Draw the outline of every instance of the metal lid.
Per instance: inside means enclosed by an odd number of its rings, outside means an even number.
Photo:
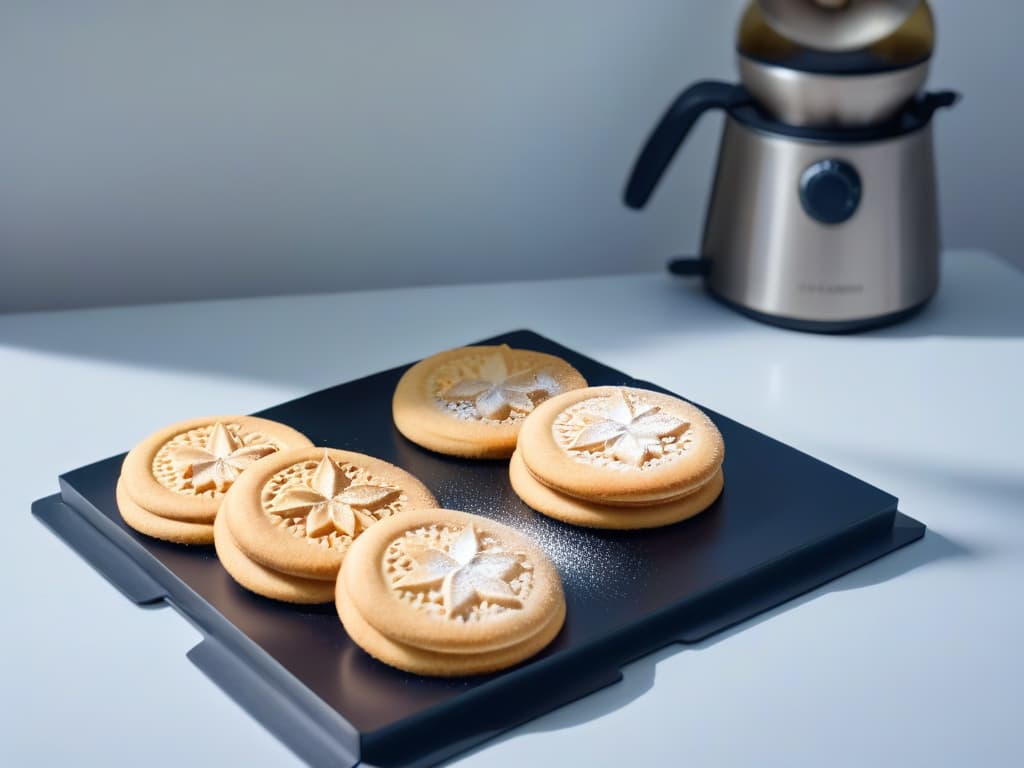
[[[848,51],[866,47],[888,36],[900,28],[923,0],[756,0],[768,24],[782,36],[810,48],[827,51]]]
[[[761,5],[769,0],[751,0],[741,19],[737,32],[737,51],[742,56],[762,63],[794,70],[824,74],[864,74],[885,72],[915,66],[928,59],[932,54],[935,37],[934,21],[928,3],[919,1],[910,16],[892,33],[868,46],[849,51],[827,51],[801,44],[779,33],[769,22]],[[808,4],[812,0],[800,0]]]

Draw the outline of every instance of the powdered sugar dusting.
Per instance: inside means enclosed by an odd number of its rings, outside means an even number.
[[[456,418],[490,424],[503,424],[518,423],[542,401],[562,391],[553,373],[541,368],[535,368],[530,359],[506,347],[499,347],[486,352],[473,351],[439,365],[427,378],[427,390],[432,394],[435,406]]]
[[[683,413],[675,415],[666,411],[663,407],[646,401],[639,391],[619,388],[611,395],[585,399],[571,405],[557,415],[552,425],[552,439],[575,461],[607,469],[650,470],[674,460],[694,447],[696,435]]]
[[[449,402],[437,396],[434,401],[436,407],[462,420],[492,424],[508,424],[521,422],[529,414],[516,411],[511,411],[507,417],[501,420],[482,417],[477,411],[475,404],[471,401],[461,401]]]
[[[443,506],[446,499],[458,499],[458,509],[486,517],[516,529],[539,546],[553,562],[566,586],[578,591],[599,595],[601,599],[625,596],[624,585],[646,578],[646,563],[636,542],[621,532],[603,531],[568,525],[536,513],[521,502],[508,485],[491,487],[486,495],[472,494],[465,485],[452,482],[450,487],[435,488]]]

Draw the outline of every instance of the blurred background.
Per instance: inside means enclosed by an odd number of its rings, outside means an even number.
[[[84,0],[46,3],[4,0],[0,16],[0,312],[191,299],[660,270],[670,255],[696,252],[722,117],[705,117],[645,213],[628,212],[620,202],[621,189],[636,152],[666,105],[683,87],[700,78],[736,79],[732,49],[741,0],[577,0],[486,3],[470,0],[328,2]],[[944,245],[986,249],[1022,265],[1020,200],[1024,199],[1019,122],[1024,119],[1017,54],[1024,7],[1013,0],[932,0],[939,32],[928,86],[961,90],[965,100],[935,123]]]

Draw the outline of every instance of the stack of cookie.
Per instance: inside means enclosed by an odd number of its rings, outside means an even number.
[[[397,429],[411,441],[436,452],[468,458],[507,458],[514,452],[521,424],[537,405],[550,397],[588,385],[581,374],[564,360],[553,355],[501,345],[461,347],[436,354],[414,365],[401,377],[393,397],[393,417]]]
[[[653,528],[681,521],[706,509],[722,492],[724,447],[721,435],[706,413],[684,400],[653,391],[623,387],[596,387],[576,390],[554,397],[539,406],[523,423],[517,449],[510,462],[511,487],[527,505],[546,515],[574,525],[613,529]]]
[[[488,673],[514,665],[548,647],[564,624],[566,605],[557,570],[541,550],[517,531],[484,517],[439,508],[429,488],[403,469],[364,454],[313,446],[308,438],[287,426],[256,417],[228,416],[181,422],[148,437],[127,455],[117,487],[117,504],[126,523],[143,534],[182,544],[214,544],[221,563],[236,583],[264,597],[296,604],[334,602],[350,639],[380,661],[417,674],[447,676]],[[578,371],[556,356],[504,346],[478,346],[448,350],[412,366],[400,379],[392,400],[394,422],[403,435],[428,449],[465,458],[510,458],[511,488],[533,509],[569,524],[614,529],[651,528],[683,520],[707,508],[722,491],[723,437],[705,413],[683,400],[656,392],[626,387],[589,387]]]
[[[555,638],[565,621],[565,601],[558,573],[550,561],[534,544],[515,530],[477,515],[441,509],[408,511],[377,524],[352,544],[337,580],[336,605],[341,621],[352,640],[372,656],[389,665],[421,675],[450,676],[487,673],[513,665],[539,652]]]
[[[180,544],[211,544],[214,539],[214,521],[223,498],[234,482],[259,460],[281,450],[311,446],[309,439],[290,427],[262,418],[232,415],[188,420],[172,425],[149,436],[129,452],[125,459],[116,488],[116,500],[123,519],[132,528],[151,537]]]
[[[311,447],[280,452],[257,463],[227,492],[214,526],[216,552],[224,568],[241,586],[269,598],[294,603],[321,603],[332,601],[337,573],[352,543],[379,521],[406,510],[434,507],[438,504],[428,489],[410,473],[379,459],[353,452]]]

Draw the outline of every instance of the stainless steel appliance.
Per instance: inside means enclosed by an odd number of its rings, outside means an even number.
[[[958,96],[951,92],[921,93],[933,49],[934,29],[931,11],[924,0],[756,0],[748,6],[738,29],[737,52],[742,85],[708,81],[693,84],[669,107],[636,160],[624,196],[629,207],[643,208],[696,119],[710,108],[727,112],[699,258],[675,260],[669,267],[677,274],[703,274],[709,293],[740,311],[766,322],[809,331],[846,332],[897,322],[923,307],[938,289],[939,230],[931,119],[937,108],[951,106]]]

